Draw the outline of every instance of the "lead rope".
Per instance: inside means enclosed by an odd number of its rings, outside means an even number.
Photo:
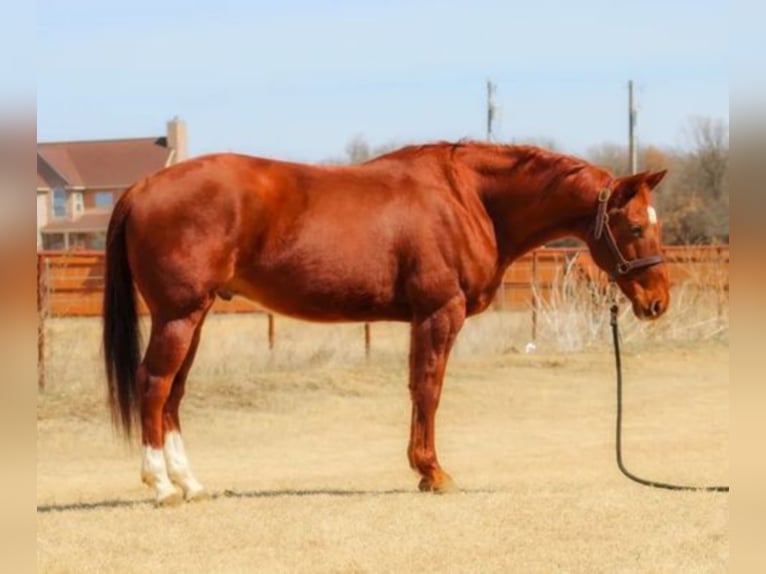
[[[626,477],[636,482],[647,486],[664,489],[680,491],[698,491],[721,492],[729,492],[729,486],[693,486],[677,485],[644,479],[636,476],[625,468],[622,459],[622,375],[618,323],[618,307],[615,301],[610,307],[610,323],[612,330],[616,367],[617,383],[617,408],[616,431],[616,460],[619,469]]]

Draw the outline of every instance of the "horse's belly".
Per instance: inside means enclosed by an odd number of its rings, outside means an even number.
[[[234,279],[225,288],[230,293],[243,296],[276,313],[307,320],[340,322],[344,321],[409,320],[409,309],[405,303],[397,300],[392,288],[351,282],[337,283],[317,280],[309,281],[296,281],[293,277],[264,273],[254,279]]]

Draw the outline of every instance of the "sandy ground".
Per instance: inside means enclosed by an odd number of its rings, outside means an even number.
[[[128,447],[111,433],[95,356],[79,361],[79,371],[53,359],[55,381],[38,400],[38,568],[45,572],[418,572],[724,572],[729,560],[728,494],[661,491],[634,484],[620,475],[614,463],[615,393],[612,358],[607,348],[565,354],[544,349],[528,356],[511,345],[474,353],[469,336],[450,367],[438,419],[439,458],[462,490],[448,495],[420,494],[405,457],[410,411],[406,383],[404,330],[393,330],[390,356],[382,351],[368,364],[356,356],[333,361],[313,348],[303,362],[284,359],[292,343],[288,332],[281,339],[283,360],[261,363],[217,355],[214,342],[203,338],[199,369],[193,370],[184,410],[184,434],[194,470],[215,496],[212,500],[168,509],[153,509],[150,492],[139,482],[139,448]],[[729,347],[723,342],[675,343],[668,347],[657,344],[634,345],[626,351],[625,462],[632,471],[652,479],[695,484],[728,484]],[[55,344],[74,352],[83,332],[71,322],[59,328]],[[232,331],[226,322],[210,328],[211,333]]]

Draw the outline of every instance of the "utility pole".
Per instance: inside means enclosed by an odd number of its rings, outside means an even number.
[[[486,137],[487,142],[492,142],[494,138],[493,133],[493,124],[496,114],[497,109],[494,100],[494,96],[497,86],[488,78],[486,83],[487,93],[487,114]],[[500,283],[499,290],[499,294],[495,300],[499,300],[499,309],[502,310],[506,307],[506,275],[504,275]]]
[[[637,173],[637,155],[636,136],[635,132],[637,115],[634,99],[634,85],[632,79],[628,83],[628,101],[629,129],[628,156],[629,154],[629,172],[631,175]]]
[[[493,123],[495,118],[496,108],[494,101],[494,95],[497,86],[488,79],[486,83],[487,89],[487,114],[486,137],[487,141],[491,142],[493,139]]]

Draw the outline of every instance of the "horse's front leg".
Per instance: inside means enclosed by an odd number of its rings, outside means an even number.
[[[419,487],[421,491],[443,491],[449,489],[452,484],[451,478],[439,465],[436,453],[435,436],[435,417],[439,402],[448,356],[457,334],[465,321],[465,301],[463,295],[457,295],[444,305],[431,314],[417,317],[413,320],[411,329],[410,380],[409,386],[412,400],[412,417],[410,443],[408,449],[408,456],[411,467],[421,475]]]

